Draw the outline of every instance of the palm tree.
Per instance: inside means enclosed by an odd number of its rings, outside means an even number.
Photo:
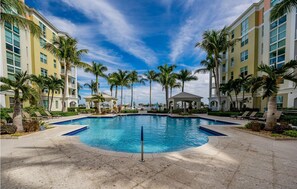
[[[130,82],[131,92],[131,109],[133,106],[133,91],[134,85],[135,83],[139,83],[145,85],[145,81],[147,81],[146,79],[141,76],[138,75],[137,71],[132,71],[130,74],[129,78]]]
[[[218,105],[219,110],[222,110],[221,96],[219,88],[220,87],[219,78],[220,80],[219,71],[219,67],[221,63],[220,58],[221,60],[221,54],[227,51],[227,49],[233,45],[237,39],[236,40],[232,40],[230,41],[228,37],[229,33],[227,27],[225,27],[221,30],[217,31],[216,30],[206,31],[203,34],[203,39],[202,41],[197,43],[196,46],[201,48],[206,52],[207,52],[208,56],[212,56],[213,62],[214,63],[213,68],[215,73],[214,77],[215,81],[216,94],[218,99]]]
[[[81,100],[80,90],[84,88],[83,87],[78,81],[77,83],[77,92],[79,100]]]
[[[234,90],[234,81],[235,80],[231,79],[226,83],[220,84],[220,90],[223,94],[228,96],[229,97],[231,102],[233,106],[234,108],[235,106],[235,105],[233,101],[232,94],[232,93]]]
[[[100,91],[99,90],[99,77],[107,78],[106,74],[103,73],[107,71],[107,67],[100,63],[97,63],[93,61],[91,65],[92,66],[89,66],[85,68],[85,72],[88,72],[94,74],[96,78],[96,79],[95,83],[96,81],[97,90],[96,88],[97,93],[98,95]]]
[[[170,97],[172,97],[172,92],[173,88],[181,88],[181,86],[182,86],[180,82],[176,82],[176,79],[171,79],[169,83],[170,93]]]
[[[13,25],[16,25],[24,29],[27,28],[29,28],[31,33],[38,36],[41,34],[41,30],[39,26],[37,25],[32,21],[27,19],[26,13],[27,9],[25,4],[21,1],[19,0],[1,0],[0,2],[1,6],[0,13],[1,11],[0,19],[1,17],[0,23],[7,22]]]
[[[97,88],[98,88],[96,84],[97,83],[92,80],[91,81],[91,82],[92,83],[86,83],[85,82],[84,87],[87,87],[91,89],[91,95],[96,94],[97,94]]]
[[[44,48],[48,50],[59,58],[62,64],[65,68],[64,85],[64,90],[62,100],[62,110],[63,112],[67,111],[67,107],[66,98],[68,95],[68,73],[71,69],[72,66],[82,67],[84,68],[89,66],[89,65],[81,61],[80,59],[82,55],[87,53],[89,51],[86,49],[82,49],[78,50],[77,45],[77,40],[70,37],[66,37],[60,36],[58,38],[54,39],[53,43],[47,43]]]
[[[180,71],[177,75],[177,79],[180,80],[182,85],[181,84],[182,88],[182,92],[184,92],[184,86],[185,82],[197,80],[199,79],[189,71],[185,69],[181,70]]]
[[[114,79],[119,87],[120,85],[121,87],[121,100],[120,104],[122,108],[123,94],[123,87],[130,87],[130,73],[128,71],[124,71],[119,69],[118,72],[115,72],[112,74]]]
[[[144,75],[149,82],[150,86],[150,98],[149,103],[150,103],[149,107],[151,108],[152,102],[152,83],[153,81],[157,81],[157,79],[159,75],[159,74],[154,71],[155,70],[149,70],[151,71],[146,71],[148,72],[144,73]]]
[[[158,82],[162,85],[163,89],[164,91],[165,89],[165,93],[166,107],[169,108],[168,96],[169,90],[169,86],[170,82],[172,82],[171,80],[176,78],[176,74],[173,73],[173,72],[176,67],[175,65],[170,65],[166,64],[162,66],[158,66],[159,71],[160,69],[160,74],[158,78]]]
[[[253,92],[254,91],[260,88],[263,89],[263,99],[268,97],[268,107],[266,123],[265,130],[272,130],[275,126],[277,121],[275,117],[275,115],[277,111],[277,102],[276,100],[280,84],[283,83],[283,80],[287,80],[292,81],[297,87],[297,75],[294,69],[297,69],[297,60],[293,60],[289,62],[278,68],[276,65],[271,66],[265,65],[260,65],[257,69],[261,72],[265,74],[256,78],[256,81],[252,87]]]
[[[238,84],[241,89],[242,93],[242,103],[240,105],[240,110],[244,109],[243,108],[243,106],[246,100],[245,97],[245,92],[249,92],[250,90],[250,80],[252,77],[251,73],[250,75],[248,75],[240,74],[239,78],[238,79]]]
[[[98,114],[101,114],[101,107],[100,103],[105,101],[105,99],[102,94],[95,94],[97,95],[93,95],[92,100],[93,98],[95,102],[98,106],[97,107],[96,113]]]
[[[271,11],[271,13],[270,17],[271,21],[275,20],[287,13],[290,12],[291,12],[292,8],[297,6],[297,0],[283,0],[281,1],[275,5]]]
[[[47,78],[41,75],[37,76],[36,75],[32,75],[31,81],[34,82],[35,86],[36,84],[38,88],[39,100],[39,106],[43,107],[43,102],[42,98],[43,94],[43,90],[46,89],[47,85],[46,87],[46,80]]]
[[[112,97],[113,95],[113,88],[116,87],[116,83],[112,73],[110,73],[109,75],[108,73],[107,80],[107,81],[110,86],[110,91]]]
[[[57,77],[51,76],[48,79],[48,101],[49,103],[50,101],[50,104],[48,108],[50,112],[52,108],[52,106],[54,94],[56,91],[61,91],[59,90],[63,89],[64,84],[64,80],[56,78]],[[51,100],[49,101],[49,96],[50,92],[51,94]]]
[[[0,77],[0,82],[4,83],[0,85],[0,91],[13,91],[14,95],[14,105],[13,120],[13,124],[17,127],[17,131],[22,131],[24,130],[22,120],[22,105],[23,101],[27,100],[29,96],[31,87],[30,88],[29,83],[31,76],[26,73],[28,72],[23,72],[19,73],[15,73],[14,79],[9,79],[4,77]]]

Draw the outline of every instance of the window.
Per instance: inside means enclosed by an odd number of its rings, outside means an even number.
[[[52,33],[53,37],[53,41],[57,40],[56,39],[56,34],[54,33]]]
[[[56,68],[57,67],[55,58],[54,60],[54,68]]]
[[[279,3],[281,0],[271,0],[271,7],[272,7]]]
[[[42,53],[40,53],[40,61],[45,64],[47,64],[47,55],[46,55]]]
[[[230,77],[232,79],[234,79],[234,72],[231,72]]]
[[[12,108],[14,107],[14,102],[15,102],[13,97],[9,97],[9,107]]]
[[[232,30],[231,33],[231,38],[234,39],[234,30]]]
[[[241,46],[245,46],[244,45],[248,44],[248,33],[249,27],[248,18],[242,22],[241,25],[241,37],[242,35],[241,42]]]
[[[48,100],[43,100],[43,105],[47,110],[48,108],[48,104],[49,106]]]
[[[278,67],[279,67],[285,63],[285,59],[286,59],[285,55],[286,49],[285,50],[286,42],[286,29],[287,23],[286,25],[287,17],[286,15],[285,15],[271,23],[270,28],[270,52],[269,56],[270,58],[270,62],[269,60],[270,65],[275,65]]]
[[[231,59],[230,66],[233,67],[234,67],[234,58],[232,57]]]
[[[248,58],[248,50],[244,51],[241,53],[241,62],[246,61]]]
[[[246,66],[241,68],[240,69],[240,74],[244,76],[247,76],[248,74],[248,67]]]
[[[226,64],[223,64],[222,67],[222,72],[226,72]]]
[[[283,108],[283,96],[277,96],[277,108]]]
[[[46,26],[41,22],[39,22],[39,26],[41,29],[41,31],[42,37],[46,38]]]
[[[43,49],[44,48],[46,44],[46,40],[44,38],[40,37],[40,45]]]
[[[14,78],[14,74],[17,72],[21,72],[21,65],[20,56],[11,52],[7,51],[6,52],[7,69],[7,70],[9,78],[12,79]]]
[[[12,32],[7,29],[5,29],[5,36],[6,42],[12,44]]]
[[[58,101],[56,99],[55,104],[56,109],[60,108],[58,106]]]
[[[41,69],[41,75],[47,77],[48,73],[46,69],[42,68]]]

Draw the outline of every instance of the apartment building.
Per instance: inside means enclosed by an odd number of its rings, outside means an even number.
[[[230,25],[230,39],[242,38],[234,46],[228,49],[224,56],[226,60],[221,66],[219,76],[220,74],[220,82],[223,83],[229,80],[238,78],[240,74],[246,75],[250,74],[254,76],[262,74],[256,70],[260,64],[275,65],[280,66],[289,61],[297,58],[296,37],[297,22],[296,15],[296,7],[289,13],[284,15],[277,20],[270,22],[270,10],[280,0],[263,0],[252,5],[239,17]],[[285,81],[281,84],[277,100],[277,104],[278,108],[297,108],[297,91],[294,87],[292,82]],[[251,108],[260,108],[263,112],[267,107],[267,99],[263,100],[261,90],[256,94],[246,94],[247,101],[242,105]],[[218,104],[213,81],[212,76],[210,76],[212,82],[210,84],[210,105],[213,110],[217,110]],[[232,105],[230,98],[223,95],[222,98],[223,106],[225,110],[229,110]],[[242,96],[240,93],[237,99],[242,100]],[[233,100],[236,98],[233,94]]]
[[[1,49],[0,54],[1,60],[0,65],[1,67],[0,72],[0,76],[3,77],[13,78],[16,72],[26,71],[30,74],[48,76],[53,76],[59,78],[64,78],[65,74],[64,64],[50,52],[43,48],[46,43],[51,43],[57,36],[67,36],[67,34],[60,31],[35,9],[28,8],[27,19],[32,20],[35,24],[39,25],[42,31],[42,36],[33,36],[28,29],[19,28],[8,23],[4,23],[0,25],[0,37]],[[66,99],[67,107],[74,107],[78,105],[77,82],[77,67],[72,67],[68,74],[68,84],[67,82],[68,89],[66,92]],[[0,92],[0,107],[13,107],[13,92]],[[55,92],[52,107],[52,111],[58,111],[62,109],[62,90],[58,92]],[[50,103],[47,98],[48,90],[43,90],[43,105],[47,108]],[[30,104],[26,103],[23,105],[26,106]]]
[[[59,36],[67,36],[67,34],[58,30],[55,26],[50,23],[47,19],[34,9],[30,9],[30,19],[36,24],[40,26],[42,33],[40,37],[32,36],[31,34],[31,44],[32,70],[32,74],[37,75],[49,76],[51,75],[55,77],[64,79],[65,73],[63,62],[60,61],[59,58],[44,48],[46,43],[50,43]],[[72,67],[68,75],[68,89],[66,92],[66,99],[67,107],[77,106],[78,99],[77,90],[77,72],[76,67]],[[62,110],[62,90],[58,92],[55,92],[54,97],[52,104],[52,111]],[[44,107],[48,107],[50,103],[47,98],[48,91],[44,89],[43,102]]]

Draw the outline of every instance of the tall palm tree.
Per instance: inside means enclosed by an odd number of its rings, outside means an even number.
[[[97,94],[97,88],[98,88],[96,84],[96,81],[95,83],[92,79],[91,82],[92,83],[86,83],[85,82],[84,87],[89,87],[87,88],[91,89],[91,95],[96,94]]]
[[[2,0],[0,1],[1,9],[0,14],[1,12],[0,19],[1,17],[0,23],[7,22],[13,25],[17,25],[22,28],[25,29],[25,28],[29,28],[31,33],[34,35],[38,36],[41,34],[41,30],[39,26],[32,21],[27,19],[26,12],[27,12],[25,4],[22,1],[18,0]]]
[[[49,102],[49,98],[48,101],[50,104],[48,108],[50,112],[52,108],[54,93],[57,91],[61,91],[59,90],[63,89],[64,84],[64,80],[57,78],[53,76],[50,76],[48,80],[48,96],[51,92],[51,99]]]
[[[287,13],[290,12],[291,12],[292,8],[297,6],[297,0],[283,0],[281,1],[277,4],[275,5],[271,11],[271,13],[270,17],[271,21],[275,20]]]
[[[157,81],[157,79],[159,75],[159,74],[154,71],[155,70],[149,70],[151,71],[146,71],[148,72],[144,73],[144,75],[149,82],[150,86],[150,95],[149,104],[150,102],[149,106],[151,109],[152,101],[152,82]]]
[[[77,45],[77,40],[70,37],[59,36],[51,43],[47,43],[44,48],[48,50],[59,58],[62,64],[65,68],[64,85],[63,95],[62,100],[62,110],[63,112],[67,111],[67,107],[66,98],[68,95],[68,73],[71,69],[72,66],[82,67],[84,68],[90,66],[80,60],[81,56],[87,53],[89,51],[86,49],[82,49],[78,50]]]
[[[78,81],[77,83],[77,89],[78,99],[81,100],[80,90],[84,88],[83,87]]]
[[[235,106],[232,96],[232,92],[234,91],[234,81],[235,80],[231,79],[226,83],[224,83],[220,84],[220,90],[223,94],[228,96],[229,97],[231,102],[234,108]]]
[[[131,107],[133,107],[133,91],[134,85],[135,83],[139,83],[145,85],[145,81],[147,81],[146,79],[139,75],[138,75],[137,71],[132,71],[130,74],[129,78],[130,82],[131,92]]]
[[[197,43],[195,47],[199,47],[205,51],[208,55],[213,57],[214,68],[213,68],[215,73],[216,73],[214,77],[215,81],[216,94],[218,98],[218,105],[219,110],[222,110],[221,96],[220,91],[219,89],[220,85],[219,67],[221,63],[220,58],[221,60],[221,54],[227,51],[227,49],[233,45],[238,40],[229,40],[228,36],[229,34],[228,29],[229,28],[225,27],[221,30],[216,30],[206,31],[204,32],[202,37],[203,37],[202,41]]]
[[[180,71],[177,75],[177,79],[181,81],[182,91],[183,93],[184,91],[184,86],[185,82],[198,80],[197,76],[193,75],[192,72],[185,69],[181,70]]]
[[[92,99],[94,99],[95,103],[98,104],[96,112],[97,114],[101,114],[101,105],[100,104],[105,101],[105,99],[102,94],[97,94],[93,95]]]
[[[245,97],[245,93],[250,91],[250,81],[252,77],[252,75],[250,74],[245,76],[244,74],[240,74],[239,78],[237,79],[238,81],[239,87],[241,88],[242,96],[242,104],[241,102],[240,107],[241,111],[243,108],[243,106],[246,100]]]
[[[116,88],[116,83],[112,73],[109,73],[107,76],[107,81],[110,86],[110,93],[112,97],[113,95],[113,90],[115,86]]]
[[[17,127],[17,131],[22,131],[24,130],[22,120],[22,105],[23,101],[28,100],[30,89],[29,83],[31,76],[26,73],[28,72],[23,72],[19,73],[15,73],[14,79],[9,79],[4,77],[0,77],[0,82],[4,83],[0,85],[0,91],[12,91],[14,94],[14,105],[13,120],[13,124]]]
[[[129,89],[130,85],[130,73],[128,71],[124,71],[119,69],[118,72],[114,72],[112,75],[113,78],[117,84],[115,85],[117,86],[121,86],[121,99],[120,104],[122,108],[123,96],[123,89],[124,87],[128,87]],[[117,96],[116,97],[117,99]]]
[[[96,78],[95,82],[96,82],[97,89],[96,90],[98,95],[100,91],[99,90],[99,77],[107,78],[107,75],[103,72],[106,72],[108,70],[107,67],[100,63],[97,63],[93,61],[91,65],[92,66],[89,66],[85,68],[85,72],[88,72],[94,74]]]
[[[165,64],[166,65],[158,66],[160,73],[160,74],[158,78],[158,82],[162,85],[163,89],[164,91],[165,89],[165,93],[166,107],[169,108],[168,95],[169,97],[169,86],[170,82],[172,82],[171,80],[176,78],[176,74],[173,73],[173,72],[176,67],[175,65],[171,65]]]
[[[260,88],[263,89],[263,99],[268,97],[268,107],[266,123],[265,130],[272,130],[276,124],[277,121],[275,115],[277,111],[277,100],[276,100],[280,84],[284,81],[282,80],[287,80],[292,81],[295,85],[296,88],[297,84],[297,75],[294,69],[297,69],[297,60],[293,60],[289,62],[278,68],[276,65],[272,66],[265,65],[261,65],[257,68],[260,72],[265,73],[261,76],[257,77],[257,80],[252,87],[252,91]]]
[[[43,90],[46,89],[47,85],[46,87],[46,80],[47,78],[41,75],[37,76],[36,75],[32,75],[31,81],[38,87],[39,101],[39,106],[43,107],[43,102],[42,98],[43,94]]]
[[[170,93],[170,97],[172,97],[172,92],[173,88],[181,88],[181,86],[182,86],[180,82],[177,82],[176,79],[171,79],[169,83]]]

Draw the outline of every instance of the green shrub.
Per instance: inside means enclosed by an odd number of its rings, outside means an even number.
[[[297,119],[294,119],[290,120],[290,123],[295,126],[297,126]]]
[[[285,130],[283,134],[287,136],[293,137],[297,137],[297,131],[295,130],[287,130],[286,132]]]
[[[53,111],[50,113],[54,116],[64,116],[62,117],[73,116],[78,115],[78,113],[76,112],[67,112],[57,111]]]
[[[195,114],[206,114],[208,111],[209,110],[205,108],[203,109],[193,109],[189,111],[190,113]]]
[[[33,107],[27,107],[23,108],[24,111],[30,114],[30,116],[36,116],[35,113],[36,112],[40,112],[40,114],[45,116],[48,114],[45,114],[45,110],[44,107],[37,106],[39,107],[35,106],[31,106]]]
[[[0,130],[1,134],[12,134],[16,132],[17,128],[16,126],[10,125],[1,124],[0,126]]]
[[[150,113],[159,113],[163,114],[168,113],[168,110],[151,110],[147,112]]]
[[[239,112],[217,112],[213,111],[215,112],[208,112],[208,115],[219,116],[225,117],[238,116],[242,114]]]
[[[138,113],[138,110],[121,110],[121,113]]]
[[[11,122],[12,120],[8,114],[8,113],[12,113],[13,111],[13,109],[11,108],[0,108],[0,118],[6,120],[7,122]]]
[[[248,122],[245,126],[246,129],[251,129],[252,125],[252,122]]]
[[[39,131],[40,127],[40,124],[38,120],[32,120],[28,121],[23,121],[23,125],[25,133],[26,132],[32,132]]]
[[[281,134],[285,131],[288,130],[292,129],[291,128],[287,122],[283,122],[281,123],[278,125],[277,125],[274,127],[272,132],[275,133]]]
[[[260,132],[261,128],[262,128],[261,123],[257,122],[252,122],[251,126],[251,130],[253,131]]]

